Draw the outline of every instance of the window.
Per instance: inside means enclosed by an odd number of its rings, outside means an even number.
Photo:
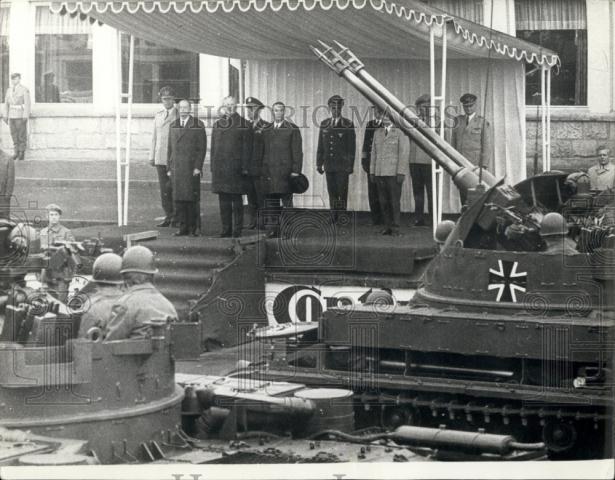
[[[36,7],[35,62],[36,92],[35,98],[38,103],[92,103],[92,45],[91,24],[86,20],[82,20],[77,16],[53,14],[48,7]]]
[[[159,103],[158,92],[164,86],[172,86],[178,98],[199,98],[199,55],[196,53],[184,51],[158,45],[152,42],[134,38],[133,84],[133,103]],[[122,85],[124,93],[128,91],[130,41],[129,35],[122,35]]]
[[[9,12],[9,8],[0,8],[0,90],[3,102],[4,100],[4,95],[9,87],[9,55],[8,34]]]
[[[483,17],[483,0],[422,0],[430,6],[441,9],[454,16],[460,17],[476,23],[482,23]]]
[[[587,105],[587,51],[586,0],[544,0],[539,2],[532,0],[516,0],[515,7],[517,37],[521,38],[554,51],[559,55],[561,62],[559,73],[553,69],[551,80],[551,105]],[[526,105],[541,104],[541,87],[540,70],[533,69],[526,73]]]

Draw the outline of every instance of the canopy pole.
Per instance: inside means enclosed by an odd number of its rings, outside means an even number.
[[[116,74],[117,90],[115,110],[116,116],[115,120],[116,134],[116,176],[117,198],[117,218],[118,226],[122,225],[122,176],[121,133],[121,112],[122,90],[122,66],[121,43],[121,32],[117,29],[117,51]]]
[[[239,96],[238,103],[243,103],[244,99],[245,99],[244,90],[244,63],[242,59],[239,59],[239,84],[238,88]]]
[[[549,68],[546,73],[546,136],[546,147],[547,171],[551,171],[551,68]]]
[[[132,110],[133,98],[134,68],[134,36],[130,34],[129,61],[128,90],[127,95],[127,100],[128,104],[127,111],[126,151],[125,169],[124,188],[123,217],[123,225],[128,225],[128,209],[129,187],[130,167],[131,145]]]
[[[547,112],[546,89],[546,67],[543,65],[541,68],[541,122],[542,156],[542,171],[544,172],[548,171],[547,158],[547,133],[546,116]]]
[[[435,31],[433,27],[430,30],[430,98],[432,99],[430,103],[430,123],[429,128],[434,128],[436,124],[436,110],[439,101],[440,119],[440,136],[444,138],[444,122],[445,118],[444,113],[446,93],[447,40],[446,30],[447,28],[447,22],[443,20],[442,31],[442,57],[440,94],[436,96],[436,89],[435,80],[436,76],[435,65]],[[434,235],[438,224],[441,220],[442,216],[443,191],[443,169],[432,159],[431,169],[432,183],[432,209],[431,213],[432,217],[432,228]]]

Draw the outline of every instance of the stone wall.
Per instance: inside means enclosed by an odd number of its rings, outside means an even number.
[[[615,114],[608,114],[568,113],[555,111],[551,116],[551,169],[556,170],[572,171],[587,168],[596,162],[596,149],[600,146],[605,145],[611,149],[612,155],[615,154]],[[542,131],[540,118],[537,121],[535,113],[531,117],[528,113],[526,125],[526,134],[527,171],[528,175],[533,175],[535,163],[537,164],[538,172],[542,172]]]

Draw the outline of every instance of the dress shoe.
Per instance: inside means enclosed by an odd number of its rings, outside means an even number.
[[[200,237],[200,233],[198,232],[192,232],[190,235],[193,237]]]
[[[189,234],[186,232],[179,231],[174,233],[173,232],[173,236],[186,236]]]
[[[252,223],[248,224],[246,228],[252,230],[256,229],[256,223]]]
[[[414,223],[414,226],[425,226],[426,224],[424,219],[420,218],[418,219],[416,219]]]
[[[223,232],[218,235],[219,238],[229,238],[232,236],[230,235],[232,234]]]
[[[241,237],[241,233],[233,233],[232,236],[232,238],[239,238]]]
[[[168,227],[172,224],[171,223],[169,220],[165,220],[155,226],[158,227]]]
[[[392,230],[389,228],[385,229],[380,232],[382,235],[392,235]]]
[[[21,152],[19,155],[18,159],[21,160],[25,160],[25,152]]]

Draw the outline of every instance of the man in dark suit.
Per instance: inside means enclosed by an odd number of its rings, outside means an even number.
[[[246,192],[246,184],[245,174],[249,165],[252,146],[252,131],[246,119],[242,117],[236,112],[237,102],[234,97],[228,96],[223,101],[221,118],[215,122],[212,132],[211,154],[212,191],[218,194],[222,227],[220,237],[230,237],[237,238],[241,236],[243,225],[243,207],[242,194]]]
[[[265,130],[263,135],[264,145],[262,171],[263,192],[265,196],[266,207],[276,217],[278,222],[273,233],[279,233],[282,207],[292,207],[292,192],[289,181],[291,177],[298,176],[302,171],[303,156],[301,132],[295,124],[285,119],[286,106],[281,102],[275,102],[272,107],[274,122]]]
[[[263,208],[264,202],[261,182],[262,167],[262,163],[264,151],[264,131],[272,125],[260,118],[260,113],[264,105],[260,100],[254,97],[248,97],[245,101],[248,123],[252,131],[252,147],[250,160],[248,166],[243,172],[246,177],[248,205],[250,218],[248,225],[249,230],[257,227],[261,228],[263,220],[259,214],[259,210]]]
[[[190,235],[197,236],[198,223],[197,219],[200,214],[198,207],[200,199],[200,179],[207,148],[207,138],[203,122],[191,116],[191,103],[187,100],[181,100],[178,105],[179,117],[171,126],[168,144],[168,169],[171,179],[176,215],[180,225],[180,230],[174,234],[180,236]]]
[[[321,174],[326,173],[326,178],[330,207],[333,212],[333,219],[336,220],[338,211],[347,209],[348,186],[349,176],[353,171],[356,147],[356,140],[354,126],[351,120],[341,116],[344,100],[338,95],[334,95],[328,99],[328,106],[331,116],[321,122],[318,140],[317,155],[317,171]]]
[[[459,97],[464,111],[464,115],[457,116],[455,120],[455,126],[452,132],[452,145],[457,150],[475,165],[480,166],[485,169],[493,169],[493,155],[494,151],[493,140],[493,130],[490,122],[476,112],[476,104],[477,98],[475,94],[467,93]],[[466,191],[460,191],[460,196],[462,205],[466,205],[467,195]]]
[[[424,212],[425,200],[427,194],[428,212],[432,213],[433,209],[432,162],[431,157],[419,147],[414,141],[410,140],[410,173],[412,184],[415,207],[415,226],[426,226],[426,221]],[[415,104],[417,116],[430,126],[430,112],[431,98],[429,94],[424,94],[416,99]]]
[[[368,198],[372,221],[372,225],[381,225],[383,221],[382,212],[379,201],[376,181],[374,176],[370,174],[370,161],[374,135],[377,129],[382,127],[382,117],[384,113],[379,107],[375,105],[371,107],[375,118],[374,118],[367,123],[364,136],[361,159],[362,167],[367,175],[368,181]]]

